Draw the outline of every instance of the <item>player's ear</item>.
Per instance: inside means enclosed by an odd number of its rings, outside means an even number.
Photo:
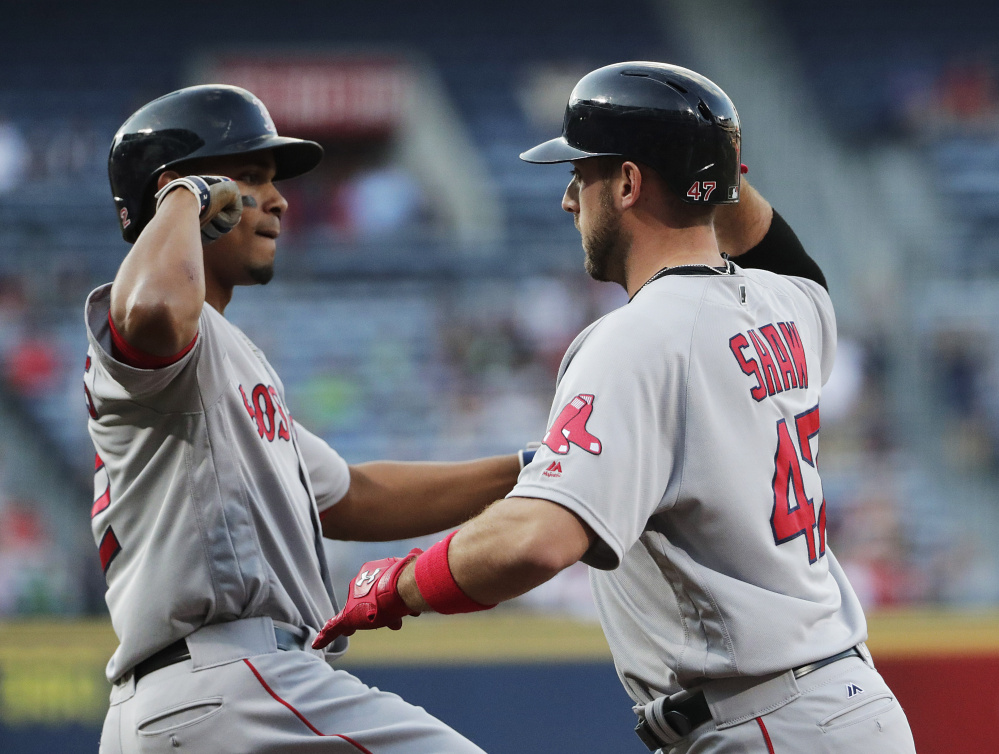
[[[641,194],[643,177],[641,170],[636,163],[629,161],[623,161],[618,176],[619,182],[618,199],[622,209],[629,209],[636,204]]]
[[[156,189],[157,191],[163,188],[171,181],[182,176],[177,172],[168,170],[161,173],[157,180],[157,185]]]

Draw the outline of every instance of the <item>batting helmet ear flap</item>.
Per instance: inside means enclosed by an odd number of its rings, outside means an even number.
[[[626,62],[600,68],[584,76],[572,91],[565,110],[562,135],[520,154],[524,161],[539,163],[555,163],[591,157],[616,155],[649,165],[659,173],[674,192],[686,202],[713,204],[736,203],[739,197],[741,134],[739,117],[730,99],[717,85],[699,74],[678,66],[652,62]]]
[[[279,136],[270,115],[261,101],[245,89],[223,85],[201,85],[178,90],[152,101],[135,112],[119,129],[112,142],[108,162],[109,179],[123,237],[130,243],[134,242],[153,214],[152,196],[156,179],[165,169],[188,160],[269,150],[274,155],[276,170],[274,180],[291,178],[312,170],[322,160],[323,150],[317,142]]]

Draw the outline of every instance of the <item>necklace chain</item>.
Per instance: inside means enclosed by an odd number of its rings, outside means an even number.
[[[686,268],[702,268],[709,272],[720,275],[734,274],[734,265],[726,255],[724,268],[718,268],[705,264],[688,264],[664,267],[658,271],[637,290],[631,298],[632,299],[643,289],[651,283],[675,270]]]

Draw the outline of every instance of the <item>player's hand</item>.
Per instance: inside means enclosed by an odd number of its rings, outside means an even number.
[[[175,179],[167,184],[155,194],[157,209],[168,194],[175,189],[184,188],[192,192],[200,202],[199,218],[203,243],[207,244],[216,240],[222,235],[229,232],[240,220],[242,209],[242,201],[238,184],[227,177],[207,175],[203,176],[188,176]]]
[[[387,627],[397,631],[402,625],[402,617],[420,614],[410,610],[397,591],[397,582],[404,567],[423,552],[415,547],[408,555],[402,558],[391,557],[364,563],[358,574],[351,582],[349,595],[343,609],[325,624],[312,644],[315,649],[323,648],[339,636],[351,636],[355,631]]]

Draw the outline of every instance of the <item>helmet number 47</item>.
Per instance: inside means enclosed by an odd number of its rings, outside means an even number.
[[[714,181],[695,181],[687,191],[686,196],[695,201],[708,201],[711,194],[715,189],[718,184]]]

